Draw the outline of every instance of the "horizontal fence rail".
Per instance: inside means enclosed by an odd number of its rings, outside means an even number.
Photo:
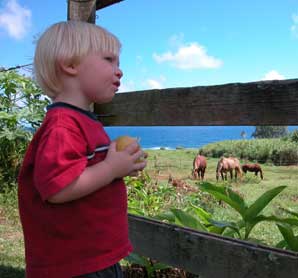
[[[198,274],[200,278],[262,278],[266,277],[275,278],[287,277],[288,278],[297,278],[298,272],[298,253],[294,252],[277,249],[254,244],[248,242],[197,231],[137,216],[129,215],[129,226],[130,238],[134,247],[134,252],[157,260],[166,264],[186,270],[194,274]]]
[[[107,126],[180,126],[184,125],[188,126],[197,125],[298,125],[298,79],[289,79],[291,80],[273,81],[266,81],[246,83],[234,83],[222,85],[210,86],[202,86],[183,88],[173,88],[158,90],[152,90],[117,94],[111,103],[100,105],[95,105],[95,112],[101,115],[100,120]]]

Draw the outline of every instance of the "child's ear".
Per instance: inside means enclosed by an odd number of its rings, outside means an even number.
[[[68,75],[72,75],[73,76],[77,74],[77,69],[76,65],[73,64],[75,63],[71,63],[64,61],[58,61],[58,64],[61,71]]]

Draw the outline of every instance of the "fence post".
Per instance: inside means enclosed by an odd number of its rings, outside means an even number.
[[[85,21],[91,23],[95,23],[96,15],[96,0],[68,0],[67,5],[68,3],[67,10],[67,20],[76,20]]]

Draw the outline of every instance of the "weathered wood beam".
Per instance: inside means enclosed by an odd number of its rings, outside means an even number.
[[[85,21],[91,23],[95,23],[96,19],[96,0],[68,0],[67,15],[67,20],[76,20]]]
[[[96,10],[98,10],[114,4],[124,1],[125,0],[97,0],[96,3]]]
[[[158,90],[141,91],[128,93],[120,93],[116,95],[111,103],[100,105],[95,105],[95,109],[96,113],[104,115],[101,119],[104,125],[125,126],[149,126],[216,125],[298,125],[298,79],[292,79],[290,80],[253,82],[249,83],[234,83],[222,85],[210,86],[202,86],[183,88],[173,88]]]
[[[291,278],[296,278],[298,271],[298,253],[264,246],[230,238],[224,237],[209,233],[200,232],[174,225],[171,225],[157,221],[136,216],[129,215],[129,226],[130,238],[134,247],[134,252],[144,256],[152,258],[171,266],[181,268],[190,272],[198,275],[203,278],[245,278],[265,278],[263,277],[278,278],[284,277]]]

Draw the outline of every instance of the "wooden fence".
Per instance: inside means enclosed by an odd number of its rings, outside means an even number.
[[[118,94],[110,104],[95,106],[95,111],[100,114],[102,122],[106,125],[127,125],[131,126],[178,125],[298,125],[298,79],[281,81],[225,84],[227,85],[167,89]],[[135,249],[135,252],[173,266],[181,268],[198,275],[202,278],[279,278],[283,277],[296,278],[298,274],[298,253],[271,248],[242,241],[180,227],[141,217],[129,215],[129,221],[130,237]],[[68,0],[68,19],[74,19],[87,21],[95,23],[95,11],[123,0]]]
[[[274,125],[298,125],[298,79],[291,80],[228,84],[224,85],[156,90],[117,94],[112,102],[108,104],[95,106],[95,111],[101,115],[101,119],[105,125],[149,126],[160,125]],[[298,274],[298,253],[273,248],[212,234],[200,232],[190,229],[164,223],[151,219],[130,215],[129,220],[130,237],[137,253],[176,267],[182,268],[203,278],[262,278],[266,277],[275,278],[296,278]]]

